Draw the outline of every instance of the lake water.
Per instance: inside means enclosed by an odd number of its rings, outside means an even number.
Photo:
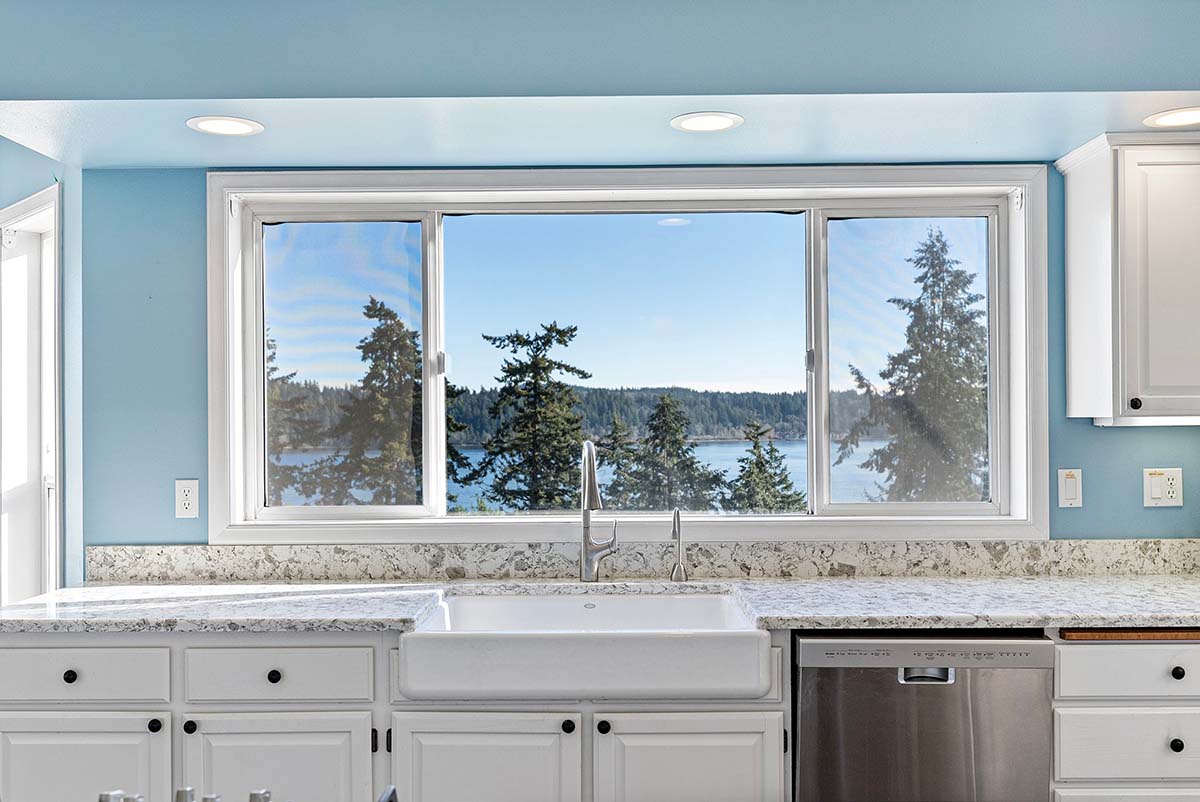
[[[857,464],[862,459],[853,457],[831,471],[831,490],[833,498],[840,501],[866,500],[866,493],[875,491],[881,475],[861,468]],[[713,468],[723,471],[728,479],[736,476],[739,467],[737,460],[746,454],[746,441],[720,442],[702,441],[695,444],[695,452],[698,458]],[[784,462],[797,489],[805,489],[807,478],[807,444],[805,440],[774,440],[774,445],[784,454]],[[485,488],[480,485],[459,486],[451,481],[449,490],[458,496],[458,505],[471,509]],[[300,465],[330,454],[329,450],[287,452],[282,459],[288,465]],[[478,463],[484,453],[482,447],[462,447],[461,451],[474,463]],[[305,504],[305,498],[294,491],[289,491],[284,498],[285,505]],[[857,452],[864,455],[885,441],[864,441]],[[611,479],[611,468],[601,467],[598,472],[601,485]]]

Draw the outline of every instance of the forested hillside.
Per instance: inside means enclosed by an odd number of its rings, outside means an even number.
[[[741,440],[746,421],[759,421],[772,429],[772,438],[801,439],[807,434],[807,397],[805,392],[787,393],[701,391],[684,388],[598,388],[575,386],[585,434],[597,439],[608,432],[614,414],[632,429],[635,437],[643,436],[646,422],[659,395],[667,393],[676,398],[691,424],[688,433],[691,439]],[[482,444],[495,429],[495,422],[488,413],[499,392],[493,388],[463,391],[450,405],[449,413],[466,427],[451,437],[459,445]],[[281,388],[286,396],[302,394],[309,398],[308,411],[325,432],[339,419],[339,406],[349,401],[353,390],[346,387],[322,387],[310,382],[297,383]],[[867,410],[866,397],[853,391],[838,391],[832,397],[831,421],[834,434],[844,434]]]

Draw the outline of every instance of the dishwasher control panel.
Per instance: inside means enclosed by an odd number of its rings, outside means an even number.
[[[1054,644],[1046,639],[1007,640],[1003,639],[909,640],[876,639],[866,640],[806,638],[798,637],[796,641],[797,664],[803,667],[826,667],[899,668],[929,666],[957,668],[1052,668],[1054,664]]]

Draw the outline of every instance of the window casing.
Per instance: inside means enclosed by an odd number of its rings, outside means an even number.
[[[442,215],[491,213],[777,211],[804,212],[807,228],[805,270],[808,340],[808,514],[743,516],[699,513],[688,515],[688,538],[700,540],[994,538],[1046,538],[1048,513],[1045,363],[1045,170],[1041,166],[766,168],[395,172],[213,173],[209,176],[210,543],[491,541],[554,542],[578,539],[576,514],[446,515]],[[828,221],[852,218],[974,216],[988,219],[988,400],[991,498],[981,502],[936,503],[838,502],[830,498],[828,267]],[[265,409],[264,318],[262,225],[305,221],[405,221],[421,223],[423,380],[422,504],[409,506],[271,507],[265,503]],[[666,540],[665,513],[617,513],[627,540]]]

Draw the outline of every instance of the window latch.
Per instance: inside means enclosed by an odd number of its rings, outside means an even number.
[[[434,363],[435,374],[445,376],[449,371],[450,357],[445,351],[439,351],[436,355]]]
[[[816,359],[815,350],[809,349],[806,353],[805,362],[807,371],[812,372],[815,370],[815,361]]]

